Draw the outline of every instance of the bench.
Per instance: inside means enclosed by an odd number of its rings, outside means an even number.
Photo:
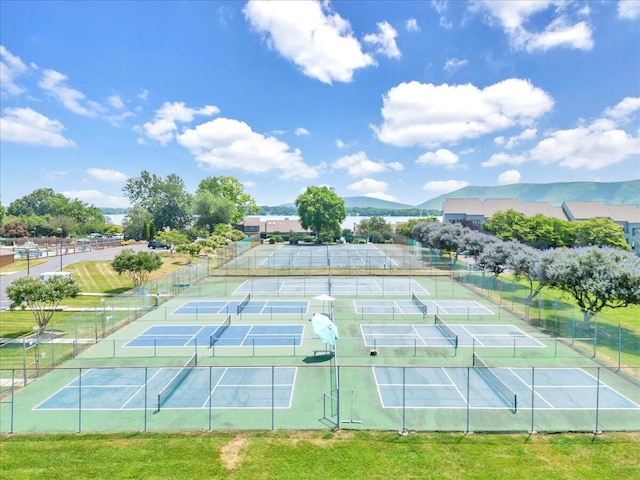
[[[316,354],[320,353],[323,354],[327,354],[331,356],[335,355],[333,350],[325,349],[314,349],[313,351],[313,355],[316,356]]]

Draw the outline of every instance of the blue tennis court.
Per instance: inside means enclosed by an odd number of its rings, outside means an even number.
[[[83,410],[115,410],[158,409],[160,392],[167,392],[161,400],[161,409],[195,409],[214,408],[218,409],[245,408],[253,409],[290,408],[297,371],[296,367],[191,367],[186,369],[184,374],[182,368],[103,368],[86,370],[82,374],[34,408],[38,410],[78,410],[81,404]],[[179,382],[174,381],[179,374]]]
[[[260,301],[252,300],[246,304],[242,310],[242,314],[294,314],[303,315],[307,313],[309,302],[305,301],[293,301],[273,300]],[[190,301],[179,307],[170,314],[175,315],[181,315],[234,314],[238,314],[238,306],[242,304],[242,301]]]
[[[153,325],[123,346],[125,347],[175,347],[210,346],[215,336],[215,346],[280,346],[301,345],[305,325],[225,325],[225,329],[217,325],[212,326],[182,325]]]
[[[384,347],[388,346],[399,347],[435,347],[455,345],[455,337],[457,337],[457,347],[542,347],[546,346],[514,325],[468,325],[448,324],[444,327],[439,325],[415,324],[362,324],[361,329],[366,347]]]
[[[475,301],[422,301],[418,303],[411,300],[355,300],[353,302],[356,313],[363,315],[390,314],[396,314],[461,315],[494,315],[493,311]]]
[[[600,409],[632,410],[639,409],[639,405],[580,368],[487,368],[471,367],[467,368],[443,367],[372,367],[382,408],[436,408],[458,409],[467,407],[481,409],[515,409],[510,399],[504,398],[512,395],[517,404],[517,410],[531,409],[533,400],[536,409],[572,410],[595,409],[597,404]],[[488,381],[490,375],[503,385],[496,389],[496,380]],[[503,393],[505,388],[510,392]],[[469,393],[467,398],[467,385]]]

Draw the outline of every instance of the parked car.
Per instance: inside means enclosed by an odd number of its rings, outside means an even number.
[[[170,245],[168,245],[162,242],[153,240],[148,243],[148,248],[153,249],[166,249],[164,250],[170,249]]]

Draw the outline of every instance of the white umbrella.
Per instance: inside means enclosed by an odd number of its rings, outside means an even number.
[[[336,326],[327,315],[319,313],[314,313],[311,319],[312,327],[315,334],[327,345],[335,346],[335,341],[339,338],[338,331]]]
[[[331,302],[335,301],[335,298],[329,295],[325,294],[322,294],[315,297],[312,297],[316,300],[326,302],[326,301]]]

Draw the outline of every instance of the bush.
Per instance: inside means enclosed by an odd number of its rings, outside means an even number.
[[[304,236],[303,239],[304,242],[311,243],[315,242],[315,237],[310,235],[306,235],[308,236]]]

